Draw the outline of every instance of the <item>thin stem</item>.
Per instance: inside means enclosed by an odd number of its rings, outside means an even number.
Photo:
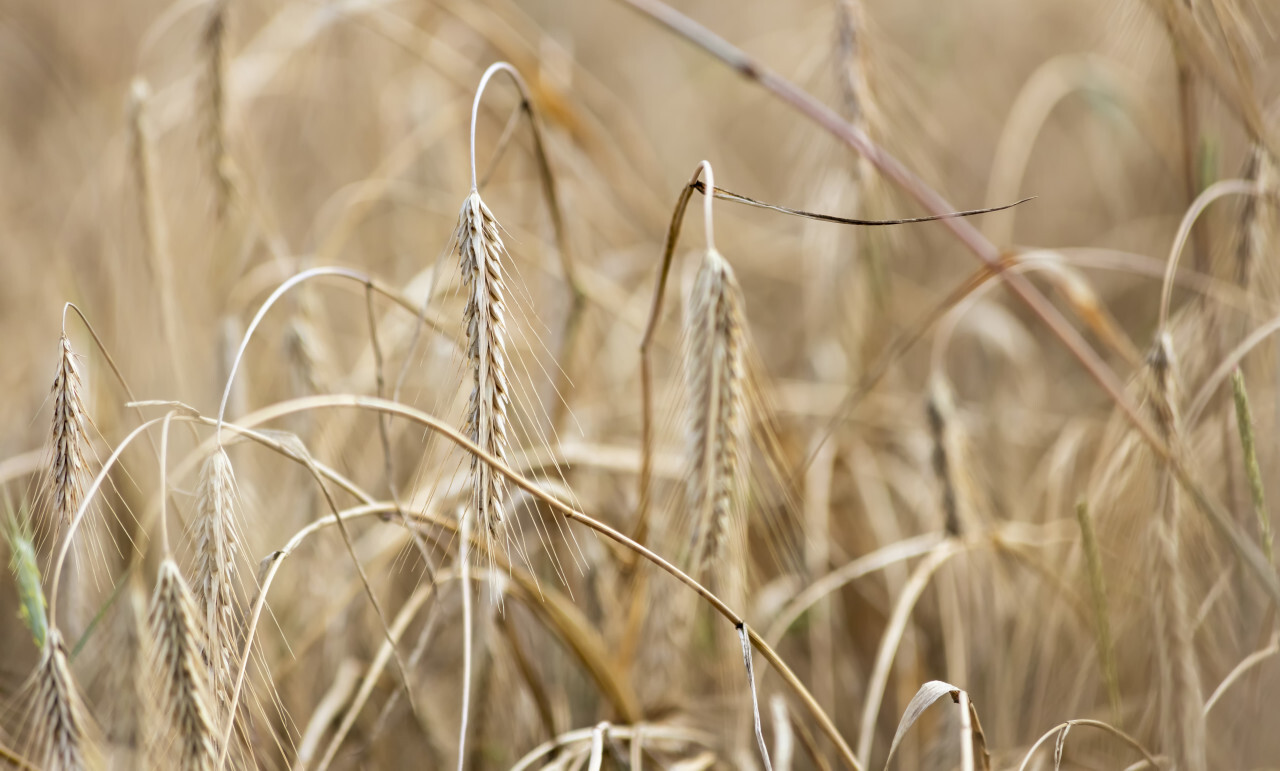
[[[565,319],[557,361],[561,363],[553,391],[555,400],[551,410],[552,428],[557,430],[568,410],[565,395],[571,386],[570,373],[570,359],[588,297],[577,278],[554,175],[552,171],[541,128],[528,85],[515,67],[507,62],[495,62],[485,71],[473,100],[470,129],[471,191],[477,191],[479,184],[476,168],[476,130],[479,108],[485,88],[492,77],[502,71],[509,75],[521,97],[520,109],[527,115],[534,146],[534,154],[553,227],[562,270],[571,295],[569,309]],[[498,144],[498,153],[505,147],[505,141],[514,123],[509,121]],[[496,165],[496,155],[491,164]]]
[[[715,251],[712,205],[716,190],[714,183],[713,169],[709,162],[705,160],[700,162],[699,167],[706,179],[705,189],[711,191],[712,195],[704,195],[704,222],[706,247],[708,251]]]
[[[1195,223],[1202,212],[1214,201],[1228,195],[1260,194],[1260,189],[1255,181],[1237,179],[1217,181],[1198,195],[1185,213],[1175,237],[1168,260],[1162,287],[1157,333],[1167,329],[1174,275],[1189,236]]]
[[[1036,196],[1030,196],[1011,203],[987,208],[957,211],[945,214],[908,218],[877,220],[850,218],[790,208],[758,200],[736,193],[728,191],[721,187],[714,189],[713,194],[715,198],[757,208],[773,211],[793,216],[834,224],[872,227],[924,223],[959,217],[967,217],[1007,210],[1036,199]],[[691,184],[697,192],[706,195],[707,187],[702,181],[696,181]]]
[[[1077,719],[1064,722],[1047,731],[1030,749],[1018,767],[1018,771],[1025,771],[1037,750],[1050,738],[1061,731],[1077,726],[1089,727],[1101,730],[1114,736],[1141,754],[1153,770],[1161,768],[1148,750],[1132,737],[1123,731],[1104,722],[1090,719]]]
[[[401,294],[369,276],[351,269],[340,267],[315,267],[300,272],[289,278],[277,287],[258,310],[244,335],[231,368],[220,403],[217,422],[217,434],[220,444],[226,408],[236,374],[252,336],[270,308],[289,290],[311,279],[326,276],[331,276],[349,279],[361,283],[367,290],[376,292],[395,302],[418,318],[420,314],[420,307]],[[425,319],[425,313],[420,317]]]
[[[167,455],[170,424],[175,412],[171,410],[164,416],[161,435],[159,466],[160,508],[159,514],[164,554],[167,557],[171,556],[171,552],[167,524]]]
[[[758,746],[766,771],[773,771],[773,767],[764,738],[755,678],[751,654],[751,647],[748,637],[746,623],[737,625],[737,631],[740,639],[745,669],[752,702],[755,734]]]
[[[642,543],[647,540],[648,523],[650,504],[653,457],[653,397],[651,347],[663,306],[666,286],[676,245],[683,225],[684,215],[693,192],[705,166],[709,171],[710,167],[705,161],[698,165],[688,183],[682,188],[673,211],[665,241],[659,271],[649,315],[639,348],[641,364],[642,432],[641,441],[642,447],[636,522],[632,533],[635,540]],[[708,228],[710,228],[710,208],[706,210]]]
[[[473,524],[471,515],[464,509],[460,509],[461,517],[459,549],[460,582],[462,597],[464,625],[463,674],[462,703],[460,721],[457,769],[463,771],[466,757],[465,747],[469,721],[472,672],[473,644],[473,614],[470,579],[470,544]]]

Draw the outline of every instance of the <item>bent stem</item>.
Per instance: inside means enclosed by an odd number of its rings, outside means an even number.
[[[520,108],[528,118],[540,180],[551,219],[563,274],[570,293],[570,304],[563,327],[559,354],[556,359],[560,364],[554,390],[551,424],[557,431],[567,413],[566,393],[571,386],[571,359],[580,326],[581,318],[586,306],[587,296],[577,277],[556,183],[550,164],[539,119],[533,107],[531,92],[524,79],[513,65],[502,61],[491,64],[482,77],[473,101],[470,129],[470,162],[472,190],[479,190],[476,166],[476,125],[482,96],[490,79],[498,73],[507,73],[520,94]],[[509,121],[498,144],[498,153],[505,148],[513,123]]]

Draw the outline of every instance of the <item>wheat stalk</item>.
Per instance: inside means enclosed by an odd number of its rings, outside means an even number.
[[[34,696],[32,704],[31,745],[28,751],[31,758],[45,771],[78,771],[92,766],[83,707],[75,688],[61,634],[54,626],[49,632],[34,678]]]
[[[474,187],[461,208],[456,234],[463,281],[468,294],[463,318],[467,341],[467,360],[473,383],[467,413],[465,432],[473,442],[494,457],[505,462],[509,448],[508,417],[510,402],[506,350],[506,314],[504,294],[503,261],[506,256],[497,221]],[[496,538],[502,523],[506,491],[504,478],[487,464],[474,457],[471,462],[472,502],[483,537],[490,539]]]
[[[160,566],[149,615],[154,645],[151,668],[159,674],[162,712],[167,713],[177,746],[177,766],[184,771],[214,769],[218,758],[213,731],[213,720],[210,709],[205,667],[200,651],[203,634],[196,612],[195,601],[174,560],[167,557]]]

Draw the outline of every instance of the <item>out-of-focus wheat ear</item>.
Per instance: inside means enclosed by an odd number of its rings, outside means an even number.
[[[1268,258],[1275,246],[1277,239],[1276,227],[1279,210],[1275,197],[1280,191],[1280,167],[1275,158],[1261,146],[1255,146],[1250,156],[1244,177],[1255,182],[1263,194],[1245,198],[1242,211],[1242,232],[1237,254],[1237,281],[1242,288],[1249,289],[1253,287],[1256,276],[1269,265]]]
[[[1252,412],[1242,372],[1236,367],[1231,376],[1234,402],[1238,431],[1242,448],[1243,459],[1263,551],[1269,563],[1275,564],[1273,549],[1273,536],[1270,515],[1266,506],[1265,491],[1257,454]]]
[[[868,21],[862,0],[837,0],[836,16],[837,40],[837,80],[841,89],[844,115],[849,122],[870,136],[878,138],[884,119],[877,95],[874,61],[869,52],[866,43]],[[856,161],[857,179],[862,186],[859,197],[871,197],[865,186],[879,179],[874,166],[860,155]]]
[[[941,506],[944,516],[944,531],[951,536],[960,535],[961,523],[959,513],[959,502],[956,490],[949,436],[954,420],[954,403],[949,384],[941,377],[932,378],[926,409],[933,447],[931,457],[933,469],[941,491]]]
[[[213,0],[206,16],[201,38],[201,46],[204,69],[202,86],[200,90],[202,123],[201,139],[210,177],[214,185],[216,218],[220,221],[224,218],[230,200],[231,184],[227,168],[226,87],[226,34],[229,0]]]
[[[10,567],[19,598],[19,616],[32,634],[32,638],[37,648],[43,650],[48,632],[48,621],[47,604],[43,589],[36,548],[24,505],[18,513],[13,510],[10,501],[6,500],[8,508],[4,523],[4,536],[10,552]]]
[[[1194,645],[1195,628],[1186,578],[1181,560],[1181,506],[1178,483],[1166,463],[1160,474],[1158,511],[1152,526],[1155,569],[1152,577],[1159,675],[1160,730],[1163,748],[1172,756],[1176,767],[1185,771],[1203,771],[1207,768],[1206,739],[1202,694]],[[1148,358],[1151,406],[1160,436],[1172,446],[1177,447],[1179,429],[1175,364],[1170,335],[1160,334]]]
[[[218,448],[203,464],[197,494],[197,515],[194,523],[196,556],[193,577],[193,593],[207,639],[204,645],[212,693],[218,706],[217,715],[225,719],[235,676],[234,658],[239,644],[235,559],[240,549],[239,531],[236,518],[237,488],[231,463],[224,449]]]
[[[138,571],[134,569],[124,580],[128,582],[122,589],[122,595],[110,610],[110,620],[93,655],[101,673],[96,676],[102,690],[109,697],[106,705],[96,715],[101,728],[108,767],[115,769],[134,769],[148,766],[148,739],[155,715],[151,671],[149,667],[152,649],[147,624],[147,595]]]
[[[323,345],[310,318],[306,299],[309,295],[303,294],[298,312],[292,315],[286,325],[284,342],[293,392],[298,395],[308,395],[325,392],[328,379],[328,364]]]
[[[85,712],[69,668],[67,655],[61,635],[54,626],[49,632],[34,678],[29,720],[28,757],[46,771],[78,771],[96,766],[96,756],[89,742]]]
[[[216,767],[218,757],[204,661],[200,653],[204,637],[197,615],[194,599],[174,560],[166,557],[160,566],[149,614],[153,645],[151,668],[158,678],[161,714],[167,716],[169,730],[161,732],[160,755],[183,771],[206,771]]]
[[[1118,726],[1122,725],[1123,714],[1110,620],[1109,604],[1101,556],[1101,550],[1087,504],[1083,500],[1076,505],[1077,520],[1081,531],[1083,548],[1086,560],[1094,613],[1096,643],[1100,665],[1112,713],[1112,721]]]
[[[744,303],[734,272],[722,255],[712,246],[707,250],[700,265],[689,302],[686,333],[686,361],[688,400],[688,478],[686,490],[688,510],[693,518],[691,564],[695,578],[708,576],[724,555],[736,511],[741,507],[745,476],[748,421],[746,393]]]
[[[76,356],[65,333],[60,339],[59,361],[52,389],[53,413],[51,436],[52,459],[49,473],[52,499],[52,524],[58,533],[68,526],[82,502],[88,473],[86,457],[88,442],[82,380]]]
[[[508,423],[510,396],[506,351],[506,320],[504,266],[505,250],[496,219],[473,187],[461,208],[456,234],[462,277],[467,297],[463,319],[467,341],[467,362],[473,382],[466,418],[466,433],[473,442],[494,457],[505,462],[509,448]],[[471,463],[472,503],[481,535],[491,545],[499,536],[506,496],[505,478],[487,464],[473,457]]]
[[[183,381],[177,325],[178,319],[177,295],[169,249],[169,241],[158,182],[154,142],[147,113],[151,92],[147,82],[138,78],[132,83],[128,113],[132,172],[137,196],[140,225],[146,246],[147,266],[154,282],[161,312],[162,331],[172,370],[176,373],[179,387],[183,393],[189,392]]]

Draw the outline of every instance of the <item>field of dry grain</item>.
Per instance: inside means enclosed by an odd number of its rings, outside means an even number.
[[[3,0],[0,12],[0,560],[0,769],[359,769],[1261,769],[1278,767],[1280,736],[1270,695],[1280,684],[1280,584],[1270,525],[1280,478],[1280,8],[1268,0],[320,0]]]

